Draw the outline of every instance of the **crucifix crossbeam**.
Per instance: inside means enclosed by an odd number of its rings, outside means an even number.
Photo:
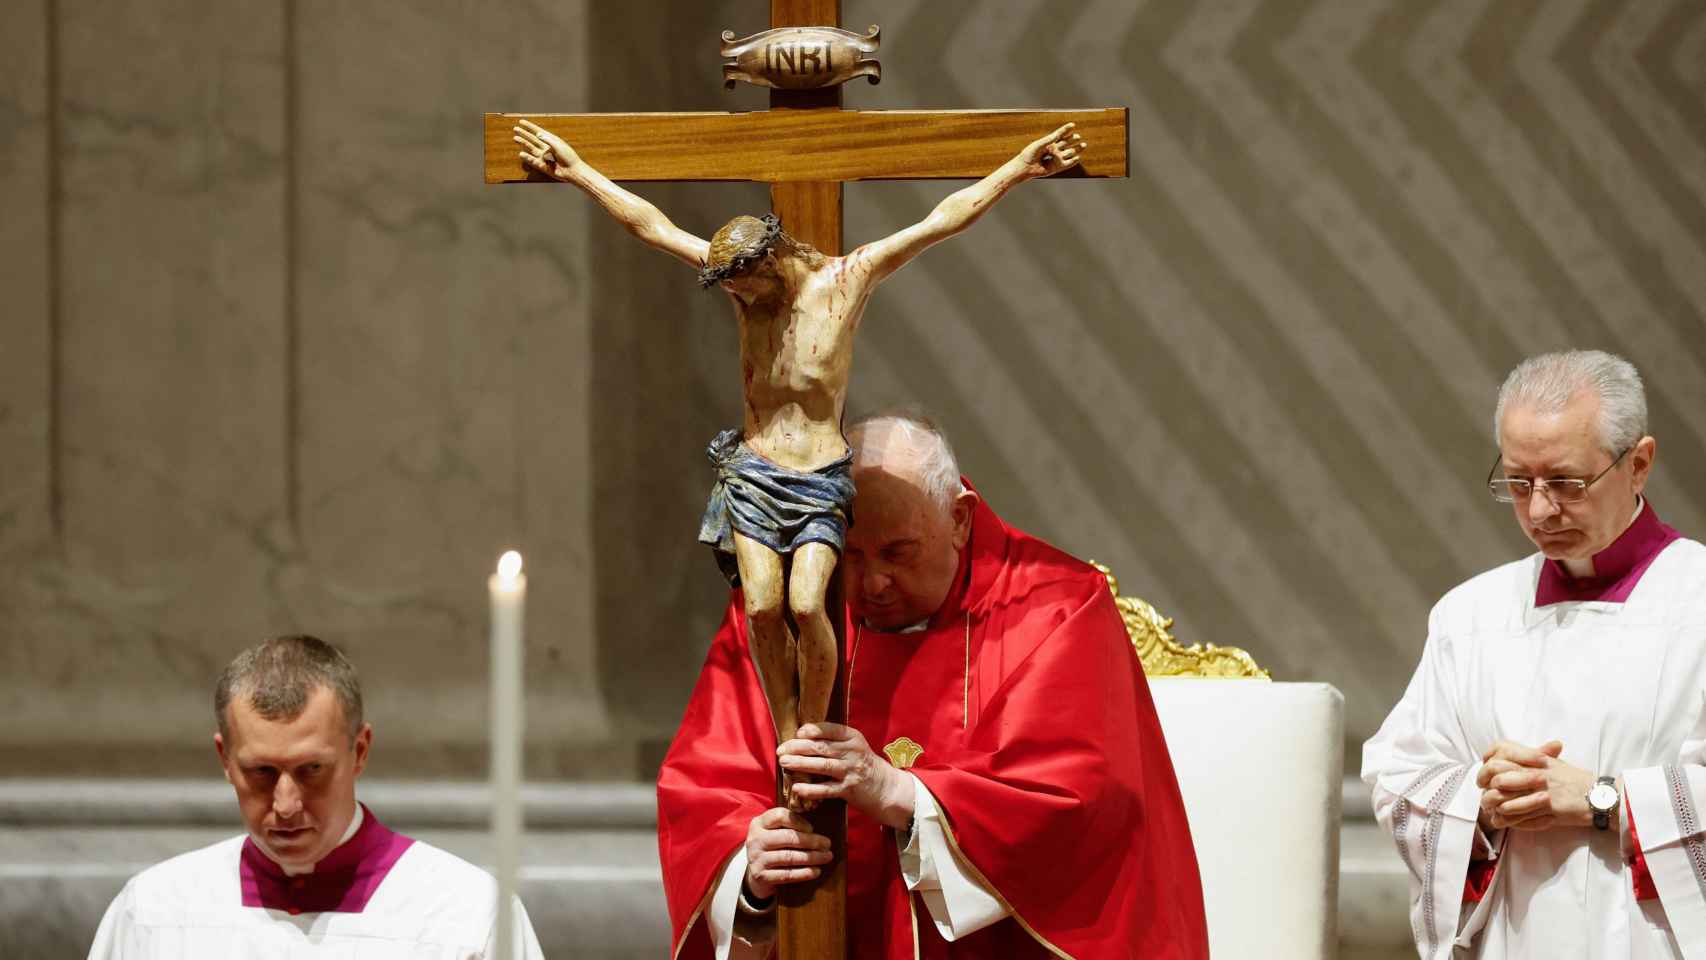
[[[1059,177],[1123,177],[1127,174],[1125,109],[1079,110],[944,110],[938,111],[780,110],[726,113],[487,114],[485,121],[485,182],[555,182],[524,167],[517,157],[511,131],[517,119],[526,118],[574,143],[585,161],[615,181],[753,181],[770,183],[914,179],[978,179],[989,173],[1039,134],[1069,122],[1093,148],[1080,165]]]

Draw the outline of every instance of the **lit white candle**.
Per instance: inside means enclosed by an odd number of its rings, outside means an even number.
[[[521,789],[524,724],[523,695],[523,633],[526,578],[522,574],[522,556],[511,549],[500,558],[497,571],[489,580],[491,611],[491,749],[492,829],[498,889],[496,945],[496,960],[511,960],[518,955],[513,936],[513,902],[518,890],[522,820]]]

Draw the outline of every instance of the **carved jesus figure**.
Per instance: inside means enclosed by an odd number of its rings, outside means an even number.
[[[856,330],[874,287],[928,247],[967,228],[1014,185],[1077,166],[1087,145],[1069,123],[1030,143],[990,175],[946,198],[922,221],[840,257],[831,257],[789,236],[774,218],[737,217],[720,228],[709,242],[678,228],[656,206],[620,187],[581,160],[568,142],[526,119],[513,128],[526,167],[581,188],[637,238],[699,270],[700,283],[726,291],[738,321],[744,393],[743,424],[713,439],[708,454],[718,473],[699,538],[714,547],[723,570],[743,591],[752,648],[780,742],[792,739],[799,725],[825,720],[837,668],[835,637],[825,607],[826,590],[844,542],[853,493],[849,451],[841,430]],[[800,633],[794,637],[784,613],[791,613]]]

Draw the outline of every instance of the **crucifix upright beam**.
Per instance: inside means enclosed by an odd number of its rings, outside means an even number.
[[[835,855],[815,883],[778,890],[777,960],[843,960],[846,956],[846,807],[844,802],[826,802],[805,814],[814,831],[829,838]],[[770,185],[772,211],[793,234],[831,257],[843,255],[843,188],[839,180],[827,179],[774,181]],[[838,668],[825,720],[845,724],[847,657],[844,581],[838,568],[824,600],[835,634]],[[770,114],[781,116],[794,115],[804,119],[842,111],[842,86],[806,91],[770,90]],[[840,26],[840,0],[771,0],[771,27]]]
[[[840,256],[843,252],[843,189],[840,181],[825,175],[823,179],[773,181],[770,187],[772,211],[794,235],[812,244],[829,256]],[[770,93],[771,113],[777,115],[798,114],[809,120],[815,115],[842,112],[842,86],[836,85],[823,89],[799,91],[773,89]],[[771,0],[771,27],[840,26],[840,0]],[[844,692],[839,677],[831,708],[836,723],[844,718]],[[838,883],[842,882],[839,858],[837,864]]]
[[[734,113],[486,114],[484,175],[487,183],[554,182],[524,166],[517,157],[512,128],[523,117],[575,144],[580,157],[613,181],[756,181],[770,184],[772,209],[788,233],[832,257],[843,254],[842,183],[866,179],[981,179],[1040,135],[1070,122],[1093,148],[1078,165],[1055,178],[1120,177],[1127,175],[1127,130],[1125,109],[868,111],[844,110],[839,85],[812,89],[772,89],[768,111]],[[787,884],[779,889],[778,952],[782,960],[842,960],[846,955],[845,874],[845,805],[829,800],[808,815],[816,830],[831,839],[836,856],[813,884]],[[840,26],[840,0],[770,0],[771,28]],[[845,722],[845,644],[839,575],[827,597],[844,668],[838,672],[827,720]]]

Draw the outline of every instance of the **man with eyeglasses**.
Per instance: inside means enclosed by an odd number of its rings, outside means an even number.
[[[1706,958],[1706,547],[1665,525],[1642,495],[1656,456],[1640,375],[1626,360],[1598,351],[1574,351],[1530,357],[1508,375],[1494,414],[1499,454],[1487,482],[1494,499],[1507,504],[1538,553],[1481,574],[1449,592],[1433,609],[1420,663],[1403,698],[1364,749],[1363,779],[1373,787],[1375,812],[1411,875],[1411,923],[1421,957]]]

